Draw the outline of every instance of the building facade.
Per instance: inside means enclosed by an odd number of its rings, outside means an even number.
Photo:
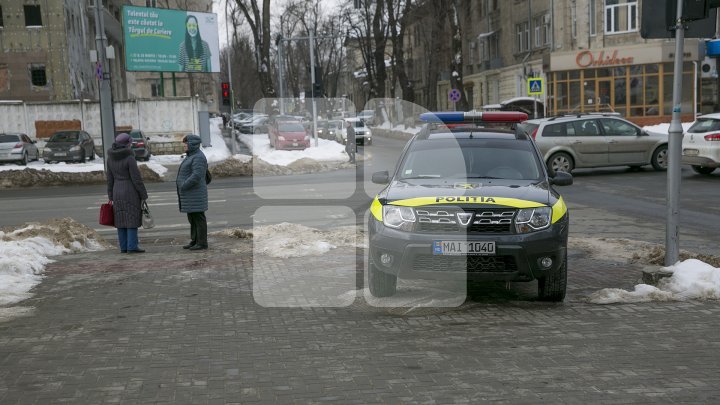
[[[471,107],[477,109],[519,96],[528,96],[528,78],[543,78],[543,93],[536,97],[545,104],[546,115],[578,112],[615,111],[642,125],[669,121],[672,111],[674,40],[644,39],[640,36],[641,0],[460,0],[460,23],[463,30],[463,76],[466,93]],[[700,68],[704,61],[704,40],[685,39],[682,108],[684,119],[690,119],[695,111],[702,113],[717,111],[717,70],[713,69],[714,75],[703,74]],[[424,81],[433,82],[419,66],[430,63],[422,57],[427,54],[446,59],[451,42],[451,34],[446,26],[442,34],[445,39],[437,49],[423,49],[428,43],[411,38],[405,44],[408,54],[412,55],[414,68],[408,73],[421,87]],[[450,87],[448,63],[441,63],[435,103],[440,110],[451,110],[455,107],[448,99]],[[430,31],[428,22],[418,19],[409,32]],[[418,103],[428,106],[432,104],[429,100],[416,97]],[[431,7],[431,2],[421,2],[421,7]],[[433,15],[431,10],[424,10],[421,15]]]
[[[95,49],[95,27],[93,11],[90,7],[94,0],[0,0],[0,96],[0,100],[55,101],[79,99],[94,99],[98,97],[98,89],[95,64],[90,61],[89,49]],[[115,52],[115,58],[110,60],[109,69],[112,75],[112,86],[115,99],[123,99],[127,97],[125,82],[120,14],[123,0],[104,0],[105,11],[104,18],[108,43]]]

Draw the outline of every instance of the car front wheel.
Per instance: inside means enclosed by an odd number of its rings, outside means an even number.
[[[564,300],[566,294],[567,278],[567,253],[566,253],[562,264],[558,269],[550,271],[544,278],[538,279],[538,298],[543,301],[560,302]]]
[[[706,175],[710,174],[714,172],[716,168],[707,167],[695,165],[692,166],[692,168],[696,173]]]
[[[370,293],[375,297],[389,297],[395,294],[397,289],[397,276],[381,272],[371,261],[368,266],[368,281]]]
[[[556,172],[560,171],[570,173],[574,168],[574,163],[572,157],[566,153],[562,152],[559,152],[552,155],[549,160],[549,166]]]
[[[27,152],[24,152],[22,158],[19,162],[19,164],[23,166],[27,165],[28,161],[28,159]]]

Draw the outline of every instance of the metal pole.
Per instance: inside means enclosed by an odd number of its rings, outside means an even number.
[[[282,55],[283,51],[284,39],[280,38],[278,42],[278,60],[277,64],[278,68],[278,80],[280,104],[280,114],[283,115],[285,114],[284,98],[283,73],[283,57]]]
[[[115,131],[115,126],[114,111],[112,101],[112,93],[110,73],[109,67],[106,56],[106,39],[104,29],[103,12],[103,8],[101,0],[95,0],[94,6],[96,37],[96,47],[101,70],[101,76],[99,89],[100,105],[101,130],[102,138],[103,158],[105,170],[107,171],[107,150],[114,141]]]
[[[682,71],[684,48],[684,26],[681,20],[683,5],[683,1],[677,1],[676,44],[674,68],[673,102],[672,117],[669,132],[668,167],[667,174],[668,179],[667,196],[667,212],[666,243],[665,266],[675,265],[679,258],[679,204],[681,173],[681,153],[683,130],[681,122]]]
[[[230,88],[230,114],[229,121],[230,125],[231,151],[234,156],[236,153],[236,141],[234,132],[235,132],[233,121],[234,101],[231,67],[231,57],[232,45],[230,41],[229,32],[228,19],[227,21],[228,13],[228,8],[229,3],[226,1],[226,14],[225,12],[226,20],[226,40],[228,44],[227,59],[228,80]]]
[[[314,33],[311,29],[309,37],[310,46],[311,74],[311,92],[313,96],[312,99],[312,110],[313,118],[312,116],[313,128],[313,137],[315,142],[315,147],[318,147],[317,128],[317,116],[315,92],[315,73],[314,50],[315,43],[314,38]]]

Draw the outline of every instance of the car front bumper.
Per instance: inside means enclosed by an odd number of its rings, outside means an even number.
[[[293,149],[302,150],[310,147],[310,141],[294,141],[288,140],[282,141],[278,140],[276,143],[276,149],[290,150]]]
[[[64,152],[60,152],[50,151],[52,152],[44,151],[43,153],[43,157],[45,161],[70,161],[79,160],[81,157],[82,150],[78,151]]]
[[[550,271],[555,270],[562,266],[567,251],[568,216],[552,225],[547,229],[527,234],[504,234],[500,235],[482,234],[453,234],[411,233],[388,228],[378,221],[371,219],[370,246],[370,261],[381,271],[407,279],[456,279],[460,277],[475,281],[529,281],[543,277]],[[445,256],[433,254],[433,242],[439,240],[495,241],[496,251],[493,256]],[[546,257],[552,258],[552,265],[547,268],[541,267],[540,260]],[[389,265],[383,265],[380,256],[388,253],[393,259]]]

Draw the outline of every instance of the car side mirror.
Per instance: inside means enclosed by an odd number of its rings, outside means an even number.
[[[389,175],[388,171],[379,171],[381,172],[377,172],[373,173],[372,178],[372,182],[376,184],[385,184],[389,183]]]
[[[573,178],[571,174],[566,172],[556,171],[554,176],[550,178],[551,185],[564,186],[573,185]]]
[[[37,140],[32,140],[32,143],[35,144],[37,143]]]
[[[640,129],[639,134],[637,135],[642,136],[649,136],[649,133],[645,130],[644,129]]]

